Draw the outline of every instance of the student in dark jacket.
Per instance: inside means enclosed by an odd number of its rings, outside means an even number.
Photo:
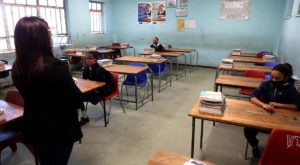
[[[164,51],[164,50],[163,46],[159,43],[159,38],[158,37],[154,37],[153,40],[153,44],[150,45],[150,47],[155,49],[155,51],[160,52]]]
[[[274,67],[271,73],[271,79],[267,81],[262,82],[258,88],[254,90],[250,98],[250,102],[262,107],[267,111],[271,113],[276,113],[277,108],[281,108],[295,110],[300,110],[300,94],[296,90],[294,86],[294,81],[291,77],[293,72],[290,64],[286,63],[287,64],[279,64]],[[252,147],[252,153],[254,157],[260,157],[260,151],[258,147],[259,142],[256,136],[259,130],[252,128],[244,128],[244,134],[249,143]]]
[[[24,17],[17,22],[15,29],[14,38],[16,49],[16,59],[13,65],[12,74],[13,81],[16,87],[24,99],[24,112],[22,120],[22,127],[23,139],[25,143],[32,144],[37,151],[37,155],[41,165],[52,165],[57,164],[66,165],[69,159],[74,143],[82,138],[82,134],[78,120],[78,110],[83,101],[83,96],[73,80],[65,63],[54,57],[52,51],[51,36],[47,22],[41,18],[37,17]]]
[[[99,57],[98,53],[94,51],[93,51],[86,53],[86,62],[87,64],[84,69],[83,74],[83,79],[93,80],[94,81],[105,82],[104,86],[90,92],[84,94],[84,100],[92,103],[93,104],[97,104],[104,97],[111,94],[113,91],[114,86],[113,82],[113,78],[112,74],[108,71],[107,71],[96,62]],[[88,122],[89,122],[89,119],[86,113],[86,108],[85,110],[84,106],[81,108],[82,112],[82,117],[79,124],[83,125]]]

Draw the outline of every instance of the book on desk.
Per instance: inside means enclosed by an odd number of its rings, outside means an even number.
[[[221,92],[205,91],[201,91],[200,94],[199,108],[199,112],[209,113],[212,114],[219,115],[223,115],[225,108],[226,108],[226,104],[225,97]]]

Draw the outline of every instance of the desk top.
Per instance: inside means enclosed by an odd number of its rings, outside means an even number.
[[[116,50],[108,49],[101,49],[97,50],[85,50],[82,52],[86,52],[84,53],[88,52],[92,52],[95,51],[93,52],[104,53],[111,53],[115,51]]]
[[[116,60],[114,61],[119,61],[134,62],[140,62],[152,64],[160,64],[165,62],[169,60],[162,58],[156,59],[147,57],[139,56],[123,56],[119,58],[114,59]]]
[[[183,55],[183,53],[175,52],[145,52],[143,51],[138,54],[143,55],[149,55],[156,54],[167,57],[178,57]]]
[[[0,68],[0,72],[8,71],[12,70],[12,65],[8,64],[6,64],[5,63],[4,68]]]
[[[103,82],[94,81],[88,80],[77,78],[75,79],[75,83],[82,93],[86,93],[95,89],[96,89],[105,85],[105,83]]]
[[[123,65],[113,64],[113,65],[105,67],[106,70],[112,72],[121,73],[119,74],[134,75],[140,73],[149,69],[148,67],[135,66]]]
[[[191,158],[184,156],[169,152],[160,150],[159,150],[155,152],[155,153],[149,161],[148,161],[147,165],[182,165],[186,162],[187,162],[192,159],[193,158]],[[207,164],[208,165],[213,165],[213,164],[208,162],[196,160],[196,161]],[[194,158],[193,160],[195,160]]]
[[[215,83],[218,85],[230,86],[234,87],[251,88],[257,88],[263,80],[266,80],[262,78],[245,77],[243,76],[235,76],[223,75],[219,75],[216,80]]]
[[[110,45],[106,45],[104,46],[100,46],[100,48],[114,49],[125,49],[130,48],[132,47],[122,46],[114,46]]]
[[[0,108],[3,108],[4,110],[4,117],[5,119],[0,121],[0,126],[4,125],[13,121],[22,117],[23,113],[23,107],[18,105],[7,102],[3,100],[0,100]]]
[[[169,48],[165,51],[176,52],[184,52],[189,53],[195,51],[195,49],[191,49],[181,48]]]
[[[233,68],[228,68],[220,66],[219,65],[218,69],[223,70],[239,71],[251,70],[260,71],[267,73],[271,73],[272,69],[272,67],[264,66],[250,65],[234,64],[233,63]]]
[[[70,56],[77,57],[81,57],[81,58],[85,57],[85,53],[83,51],[82,54],[70,53],[63,53],[64,56]]]
[[[241,51],[240,55],[231,54],[231,53],[227,56],[231,57],[229,56],[243,57],[252,57],[256,58],[256,53],[242,53]]]
[[[243,57],[235,56],[231,56],[227,58],[234,60],[232,61],[236,62],[243,62],[254,63],[265,64],[267,61],[266,60],[254,57]]]
[[[225,123],[235,125],[254,128],[267,130],[278,129],[285,129],[297,131],[300,131],[300,111],[291,110],[283,109],[278,109],[272,114],[266,111],[262,108],[248,101],[231,99],[226,98],[226,108],[222,116],[212,115],[213,114],[199,112],[199,99],[196,103],[191,111],[188,116],[207,120]]]

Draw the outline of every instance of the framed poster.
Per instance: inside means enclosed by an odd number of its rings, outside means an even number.
[[[141,24],[162,24],[166,22],[166,14],[165,5],[166,1],[158,1],[154,2],[142,2],[138,3],[138,23]]]
[[[180,0],[180,7],[187,7],[188,5],[188,0]]]
[[[173,8],[177,7],[177,0],[166,0],[166,7]]]
[[[176,11],[176,16],[179,17],[186,17],[187,15],[187,8],[177,8]]]

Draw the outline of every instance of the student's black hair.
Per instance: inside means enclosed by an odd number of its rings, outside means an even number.
[[[157,41],[159,41],[159,38],[157,36],[153,37],[157,39]]]
[[[86,57],[88,55],[92,55],[95,60],[98,60],[99,59],[99,55],[98,52],[94,51],[90,51],[86,53]]]
[[[287,63],[283,63],[285,64],[279,64],[273,67],[273,71],[274,70],[281,72],[283,75],[287,77],[291,77],[293,74],[293,70],[291,64]]]

